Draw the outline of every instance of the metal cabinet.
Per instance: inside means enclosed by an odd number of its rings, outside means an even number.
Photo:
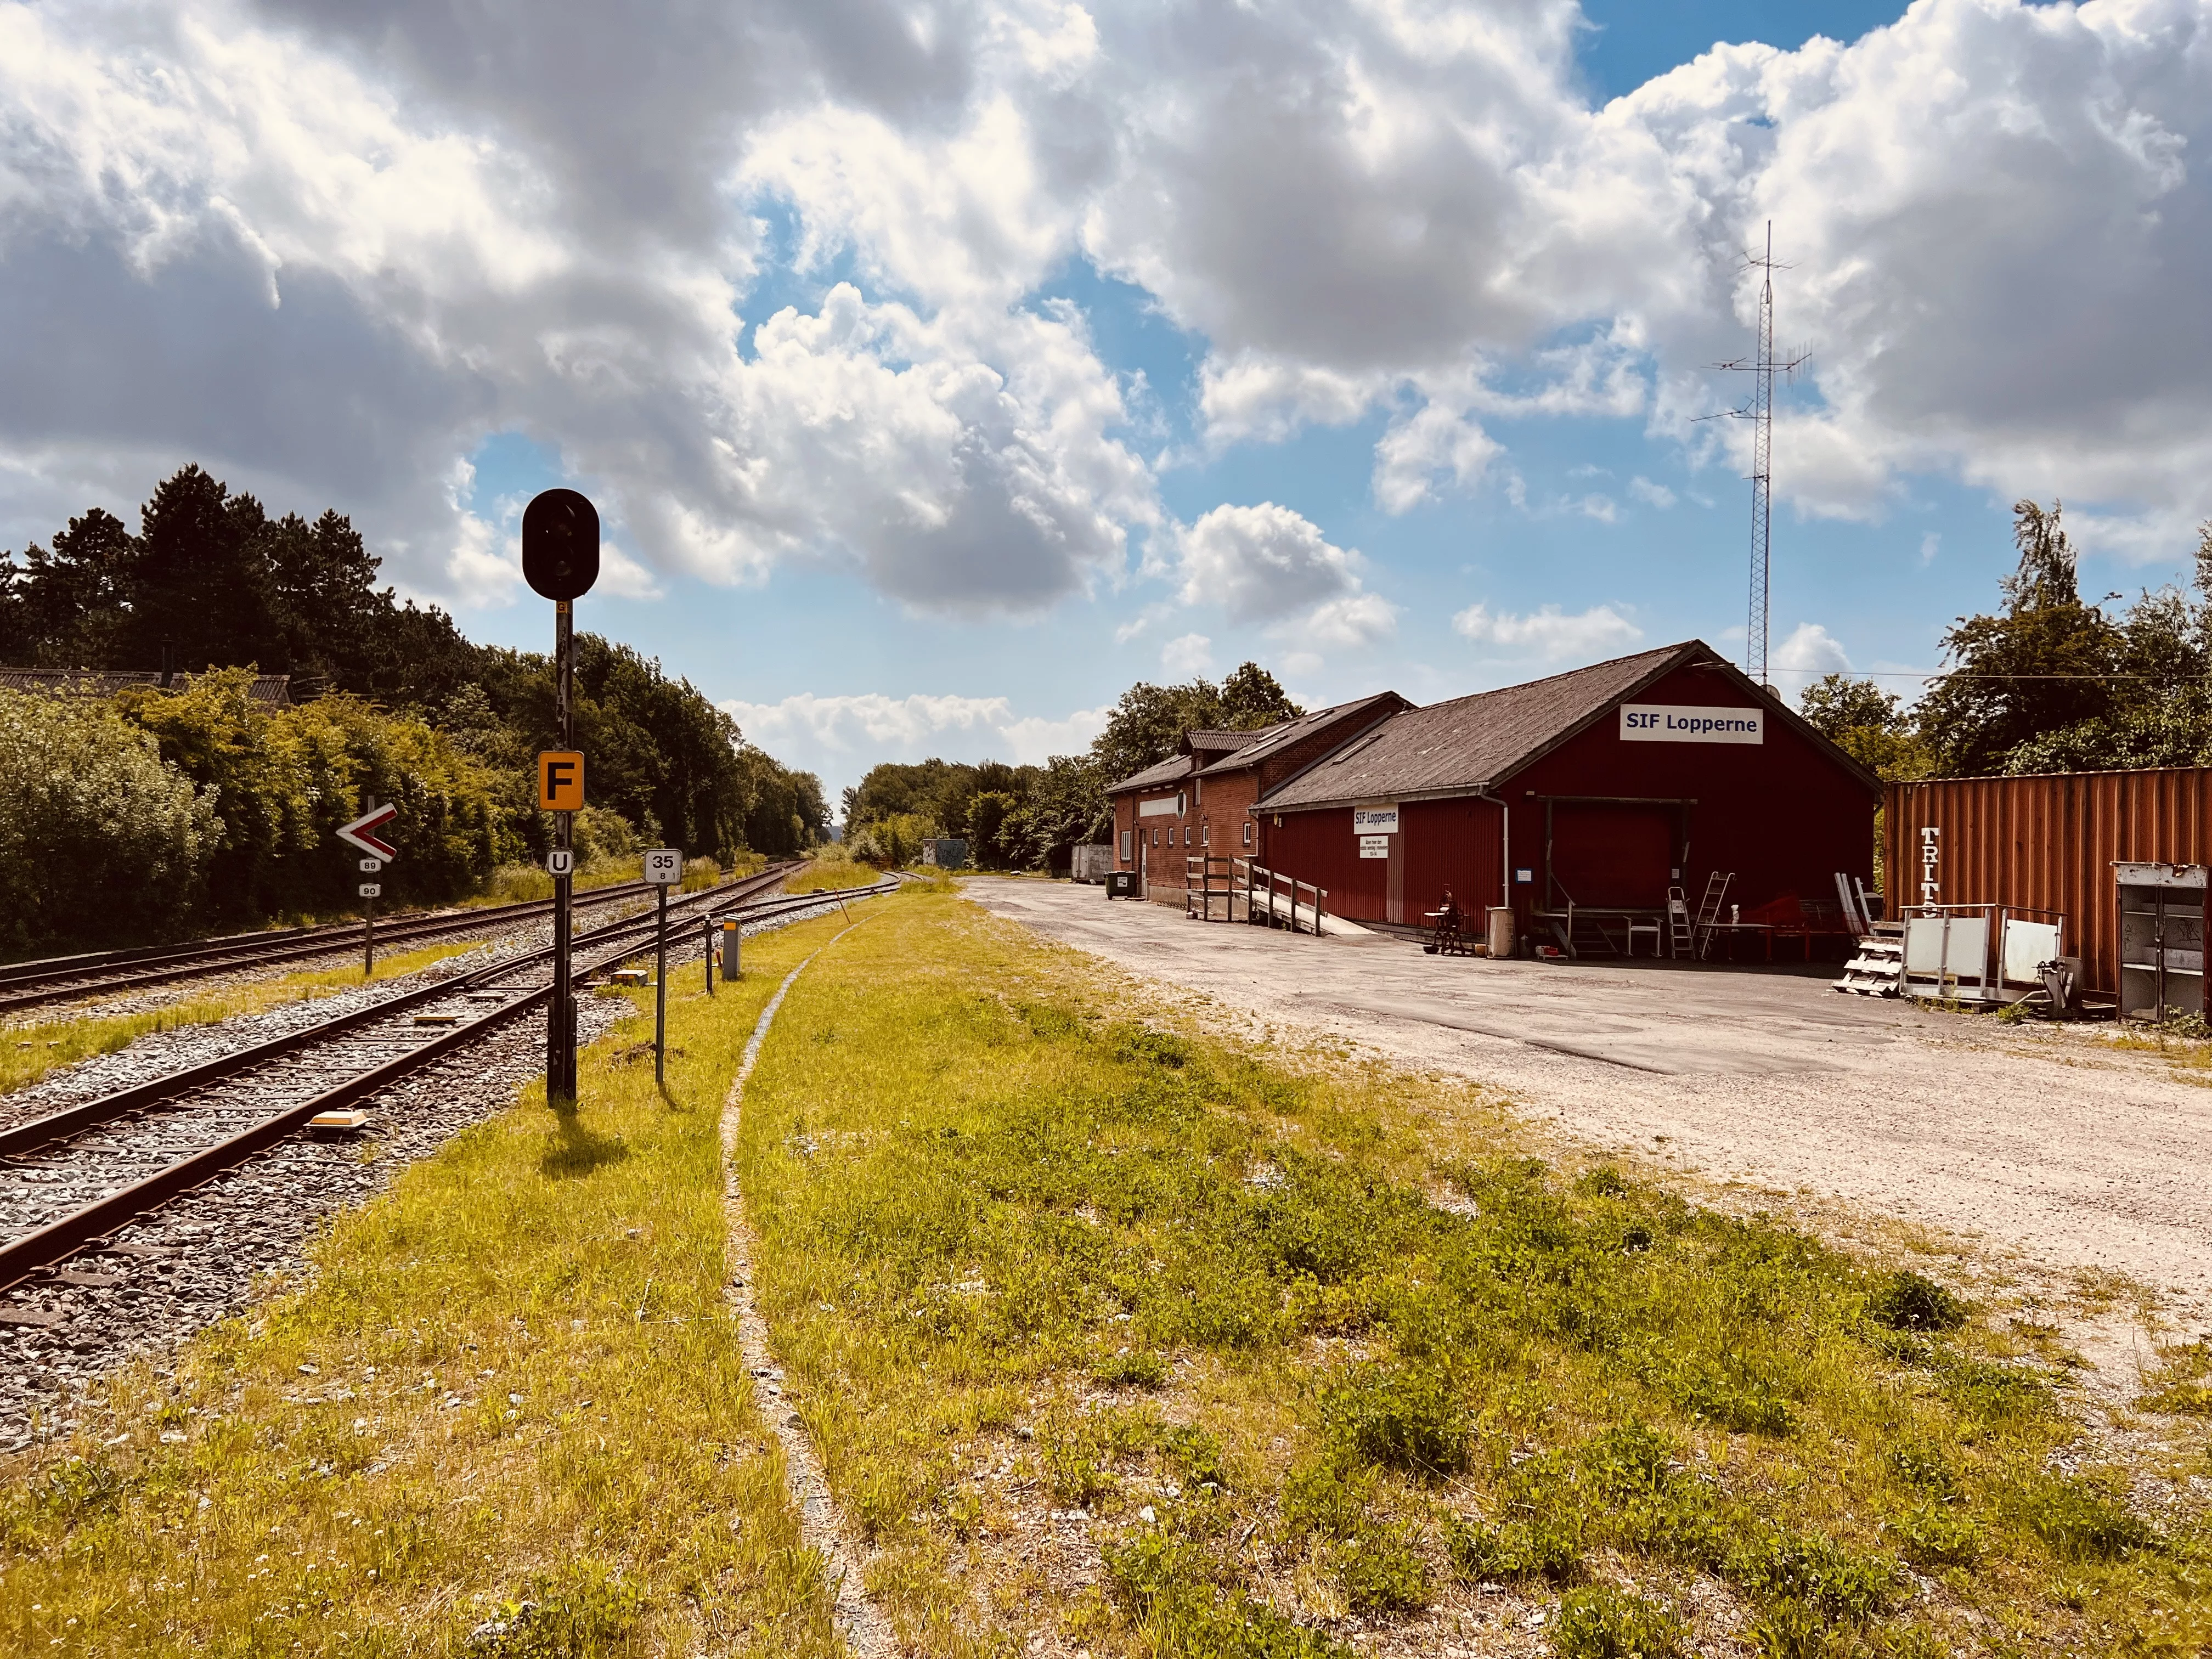
[[[2161,1023],[2177,1014],[2202,1016],[2206,1011],[2204,959],[2207,893],[2207,866],[2115,863],[2119,928],[2119,1011],[2123,1018]]]

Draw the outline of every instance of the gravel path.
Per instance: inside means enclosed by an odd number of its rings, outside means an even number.
[[[2163,1292],[2169,1318],[2191,1333],[2212,1327],[2212,1192],[2203,1170],[2212,1146],[2212,1092],[2157,1058],[2111,1048],[2108,1028],[2018,1027],[1832,992],[1826,975],[1434,957],[1388,936],[1320,940],[1195,921],[1153,903],[1106,901],[1097,887],[974,878],[963,890],[994,912],[1179,991],[1207,994],[1263,1031],[1270,1026],[1352,1038],[1411,1066],[1459,1074],[1502,1089],[1516,1106],[1589,1146],[1620,1150],[1714,1181],[1841,1203],[1859,1215],[1910,1220],[1961,1239],[1998,1267],[2070,1279],[2085,1270],[2123,1273]]]
[[[270,1274],[294,1280],[307,1269],[303,1246],[325,1216],[371,1198],[411,1161],[433,1153],[452,1135],[512,1106],[520,1090],[543,1071],[544,1029],[542,1018],[521,1017],[487,1041],[414,1073],[361,1103],[371,1118],[367,1140],[293,1138],[125,1231],[109,1250],[82,1253],[59,1274],[46,1274],[15,1289],[9,1299],[61,1316],[59,1326],[0,1325],[0,1453],[75,1431],[75,1401],[86,1385],[137,1354],[163,1354],[196,1331],[247,1307]],[[3,1100],[7,1122],[37,1115],[326,1018],[362,1001],[380,1001],[429,979],[447,979],[487,961],[489,949],[437,963],[423,973],[218,1025],[153,1035],[115,1054],[81,1062]],[[586,994],[579,999],[580,1041],[592,1042],[631,1012],[625,1000]],[[700,931],[671,929],[670,977],[700,973]],[[748,939],[836,909],[834,901],[744,928]]]

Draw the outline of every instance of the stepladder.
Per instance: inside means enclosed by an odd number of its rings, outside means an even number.
[[[1686,898],[1682,888],[1676,885],[1668,887],[1667,896],[1667,915],[1669,932],[1668,943],[1670,956],[1678,960],[1689,958],[1695,954],[1694,935],[1692,929]]]
[[[1733,872],[1710,872],[1705,891],[1700,902],[1695,925],[1696,954],[1701,959],[1708,954],[1714,932],[1718,924],[1726,893],[1733,879]]]

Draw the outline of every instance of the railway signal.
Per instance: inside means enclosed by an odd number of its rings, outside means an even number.
[[[555,814],[555,856],[547,865],[555,879],[555,981],[547,1026],[547,1103],[557,1109],[574,1105],[576,1095],[575,1009],[571,988],[570,924],[572,880],[573,813],[582,805],[583,757],[571,749],[574,667],[573,602],[591,590],[599,572],[600,526],[594,504],[579,492],[557,488],[538,494],[524,509],[520,550],[526,580],[535,592],[556,604],[556,714],[557,749],[540,757],[540,807]]]
[[[397,820],[398,807],[390,804],[379,806],[372,797],[366,802],[368,811],[337,830],[338,837],[370,856],[359,860],[361,872],[371,875],[381,872],[383,862],[396,857],[396,849],[374,832]],[[380,896],[380,883],[366,882],[359,884],[357,895],[364,902],[364,980],[373,977],[374,944],[374,901]]]

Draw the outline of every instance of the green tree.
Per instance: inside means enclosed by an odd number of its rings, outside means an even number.
[[[2101,718],[2113,711],[2115,675],[2125,653],[2125,635],[2100,609],[2080,599],[2075,550],[2063,527],[2057,504],[2047,513],[2029,499],[2014,507],[2018,568],[2002,583],[2003,607],[1998,613],[1960,617],[1944,637],[1943,649],[1952,665],[1931,687],[1918,707],[1917,726],[1945,771],[1972,775],[2002,770],[2012,750],[2035,738]]]
[[[113,701],[123,715],[159,741],[161,758],[204,788],[221,821],[201,920],[211,924],[246,924],[276,915],[342,914],[355,908],[358,870],[334,833],[370,796],[401,808],[392,833],[399,854],[384,880],[388,896],[402,903],[445,902],[475,890],[490,873],[497,848],[492,794],[474,760],[416,716],[389,714],[362,699],[335,694],[298,707],[267,710],[252,701],[252,671],[231,668],[203,676],[179,695],[134,687]]]
[[[1014,818],[1022,808],[1022,797],[1008,790],[981,790],[969,799],[966,836],[969,842],[971,860],[981,867],[1001,867],[1022,862],[1024,849],[1017,838],[1011,834]]]
[[[0,690],[0,952],[15,957],[165,939],[183,932],[198,909],[221,830],[210,797],[161,756],[158,744],[107,703],[88,699]]]
[[[1935,769],[1935,756],[1916,728],[1913,714],[1895,694],[1884,691],[1870,680],[1832,672],[1807,686],[1800,696],[1800,708],[1810,725],[1887,782],[1929,775]]]
[[[1184,732],[1193,729],[1254,730],[1300,715],[1304,710],[1289,699],[1271,673],[1247,661],[1219,687],[1200,678],[1184,684],[1163,686],[1140,681],[1124,692],[1089,752],[1109,785],[1174,755]]]

